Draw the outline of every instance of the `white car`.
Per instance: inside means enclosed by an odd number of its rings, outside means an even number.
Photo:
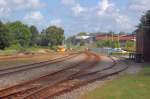
[[[112,52],[125,53],[127,53],[127,51],[125,51],[120,48],[115,48],[111,50],[113,51]]]

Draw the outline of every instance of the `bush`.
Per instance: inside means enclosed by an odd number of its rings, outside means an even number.
[[[110,40],[106,40],[108,41],[97,41],[96,43],[97,47],[113,47],[115,42],[114,42]]]
[[[131,51],[135,51],[134,44],[134,42],[132,41],[127,41],[125,47],[126,50]]]
[[[17,44],[13,44],[9,47],[4,50],[18,50],[18,51],[22,49],[21,45],[18,43]]]

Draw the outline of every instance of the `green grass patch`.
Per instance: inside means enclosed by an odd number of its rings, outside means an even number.
[[[150,99],[150,63],[149,65],[145,65],[143,70],[140,73],[136,74],[125,75],[121,77],[116,80],[114,80],[105,84],[105,85],[101,87],[96,89],[93,91],[86,94],[82,97],[80,98],[83,99]]]
[[[109,54],[112,55],[129,55],[129,52],[121,53],[123,52],[113,52]]]
[[[1,49],[0,54],[1,55],[11,55],[19,53],[18,52],[18,50],[12,49],[6,49],[8,50],[4,50],[2,51]]]
[[[36,53],[40,50],[44,49],[46,48],[38,47],[39,46],[29,47],[26,48],[13,46],[8,48],[7,48],[4,50],[0,50],[0,55],[13,55],[19,53]]]

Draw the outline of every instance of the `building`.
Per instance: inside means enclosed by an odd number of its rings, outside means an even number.
[[[96,36],[96,41],[104,41],[111,40],[112,41],[119,40],[121,46],[124,47],[127,41],[136,41],[136,35],[134,34],[121,35],[115,34],[111,35],[113,34],[99,34],[97,35]]]
[[[91,44],[95,41],[95,37],[90,35],[85,35],[87,36],[76,36],[75,39],[76,44],[81,44],[82,43],[87,44]]]
[[[136,34],[136,40],[137,38],[136,47],[136,59],[137,61],[141,61],[142,58],[144,61],[150,61],[150,44],[149,46],[150,42],[150,34],[142,32],[143,31],[137,31]]]

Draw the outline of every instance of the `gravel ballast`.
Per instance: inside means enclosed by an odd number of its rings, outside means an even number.
[[[4,75],[0,77],[0,90],[6,88],[10,87],[11,86],[16,85],[16,84],[25,82],[30,80],[35,79],[43,75],[45,75],[49,73],[51,73],[55,71],[60,70],[64,68],[69,66],[70,65],[80,61],[85,60],[83,59],[87,56],[84,54],[82,54],[74,58],[72,58],[62,62],[54,64],[52,64],[38,68],[28,70],[15,73],[12,73],[4,76]]]
[[[91,91],[97,89],[95,88],[100,87],[117,78],[119,76],[117,75],[113,76],[111,76],[106,78],[102,80],[98,80],[92,83],[90,83],[84,86],[81,86],[81,87],[71,91],[58,96],[56,96],[53,98],[51,99],[81,99],[82,96]],[[119,62],[119,64],[117,64],[117,67],[128,66],[129,66],[129,68],[123,72],[119,74],[121,75],[125,73],[128,74],[133,74],[138,73],[141,69],[141,64],[133,63],[135,62],[130,62],[130,64],[126,64],[125,62]],[[112,64],[112,62],[108,57],[104,56],[103,57],[101,63],[98,63],[100,64],[93,69],[99,69],[103,68],[104,65],[107,66],[111,64]],[[113,59],[118,60],[119,60],[119,58],[113,57]]]

